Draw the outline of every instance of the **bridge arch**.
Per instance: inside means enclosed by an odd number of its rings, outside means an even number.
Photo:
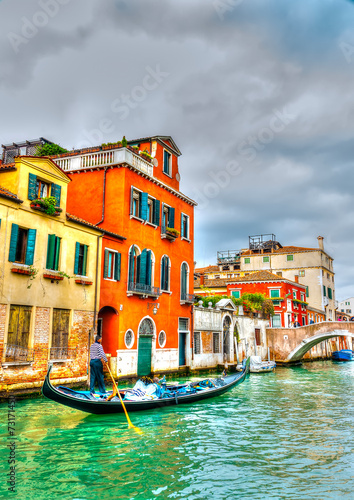
[[[332,330],[332,331],[320,333],[307,338],[304,338],[299,345],[296,346],[290,353],[285,360],[285,362],[293,362],[301,360],[302,358],[311,348],[320,343],[331,338],[340,337],[349,337],[354,338],[354,334],[350,333],[345,330]]]

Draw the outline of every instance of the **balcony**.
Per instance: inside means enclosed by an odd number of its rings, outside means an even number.
[[[181,304],[194,304],[195,300],[195,296],[192,294],[182,293],[181,296]]]
[[[70,156],[57,158],[53,158],[53,160],[63,171],[73,171],[98,168],[116,165],[124,165],[131,166],[135,168],[148,176],[153,177],[153,165],[148,161],[137,154],[126,148],[122,148],[113,149],[106,151],[100,151],[92,153],[80,154],[74,156]]]
[[[161,239],[167,239],[170,241],[174,241],[178,238],[180,234],[179,231],[173,228],[166,227],[163,225],[162,224],[161,231]]]
[[[141,295],[143,298],[151,296],[152,297],[158,297],[160,294],[160,288],[151,286],[149,285],[138,283],[128,283],[128,296],[130,296],[134,294]]]
[[[54,347],[50,348],[50,360],[54,362],[55,361],[64,362],[70,359],[75,359],[76,357],[77,352],[77,348],[59,347]]]
[[[26,347],[10,344],[4,344],[5,358],[5,363],[14,364],[18,365],[19,364],[28,364],[34,362],[34,350]]]

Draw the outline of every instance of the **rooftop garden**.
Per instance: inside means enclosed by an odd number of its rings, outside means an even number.
[[[201,299],[203,303],[203,307],[208,307],[210,302],[214,308],[218,302],[223,299],[229,299],[237,306],[242,306],[245,312],[256,313],[261,313],[263,317],[268,318],[274,315],[274,309],[273,300],[267,299],[265,295],[260,293],[244,293],[240,298],[236,298],[232,296],[220,295],[196,296],[196,305]]]

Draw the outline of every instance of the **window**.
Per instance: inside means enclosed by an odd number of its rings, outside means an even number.
[[[272,327],[275,328],[280,328],[281,326],[281,316],[280,314],[276,314],[272,316]]]
[[[175,224],[175,209],[163,203],[162,206],[162,232],[163,230],[164,232],[167,227],[172,228],[174,228]]]
[[[194,354],[201,354],[201,332],[194,332]]]
[[[287,261],[293,261],[294,260],[294,256],[292,255],[287,255]]]
[[[60,250],[61,238],[57,237],[57,236],[53,234],[48,236],[47,258],[46,263],[46,269],[53,270],[58,270],[59,268],[59,260]]]
[[[304,301],[305,299],[304,294],[302,293],[300,294],[301,298],[301,301]]]
[[[181,216],[181,237],[187,239],[189,239],[189,216],[186,215],[182,213]]]
[[[132,347],[134,343],[134,332],[130,329],[128,330],[127,330],[125,334],[124,339],[125,344],[128,349],[132,348]]]
[[[306,325],[306,321],[304,315],[302,318],[302,326],[305,326]]]
[[[231,292],[232,296],[237,299],[239,299],[241,294],[242,293],[238,290],[235,290]]]
[[[263,263],[269,263],[270,261],[270,260],[269,256],[263,256]]]
[[[332,299],[332,289],[328,287],[328,298],[331,299]]]
[[[181,300],[186,300],[188,291],[188,267],[186,263],[184,262],[181,267]]]
[[[306,286],[306,297],[309,297],[309,288],[310,287]]]
[[[293,299],[297,299],[297,292],[295,291],[293,291]]]
[[[250,258],[248,257],[246,258],[244,258],[244,264],[250,264]]]
[[[179,318],[179,332],[189,333],[189,319],[187,318]]]
[[[170,264],[168,256],[163,256],[161,262],[161,290],[165,291],[169,291],[170,279],[170,275],[169,277],[170,271]]]
[[[329,281],[330,277],[329,273],[327,273],[327,274],[327,278]]]
[[[276,272],[277,275],[281,277],[282,277],[282,272]]]
[[[131,216],[144,220],[153,224],[157,226],[160,224],[160,201],[153,198],[146,193],[141,191],[131,186],[131,203],[130,212]]]
[[[88,246],[80,243],[76,241],[75,251],[75,255],[74,274],[82,276],[87,276],[87,260]]]
[[[299,270],[298,274],[300,278],[301,277],[305,277],[305,270]]]
[[[256,344],[257,346],[261,346],[261,330],[259,328],[255,328],[255,336]]]
[[[118,281],[120,280],[121,264],[121,254],[114,250],[109,249],[105,247],[104,262],[104,278],[111,280]]]
[[[158,342],[160,347],[163,348],[165,346],[166,342],[166,333],[164,331],[160,331],[158,338]]]
[[[28,306],[12,305],[10,307],[9,325],[8,330],[7,345],[15,346],[20,347],[27,349],[29,342],[30,327],[31,313],[32,308]]]
[[[130,251],[129,256],[129,268],[128,289],[134,291],[142,292],[147,291],[151,291],[152,277],[152,254],[151,250],[144,249],[139,255],[139,250],[137,246],[133,245]]]
[[[323,296],[326,297],[326,286],[323,285]]]
[[[274,290],[270,290],[270,297],[273,298],[280,298],[280,289],[275,289],[277,290],[272,289]]]
[[[220,353],[220,336],[219,332],[213,332],[213,353]]]
[[[50,359],[68,359],[68,348],[69,328],[69,324],[70,310],[62,309],[55,309],[54,307],[53,312],[52,341],[52,346],[50,350]]]
[[[50,196],[55,197],[57,202],[56,205],[60,207],[61,190],[61,186],[53,183],[49,183],[48,181],[38,178],[35,174],[29,173],[28,190],[28,200],[34,200],[40,198],[48,197]]]
[[[22,263],[28,265],[33,265],[36,236],[36,229],[27,229],[21,228],[16,224],[12,224],[11,235],[10,239],[9,260],[11,262],[15,262]]]
[[[164,150],[163,167],[163,172],[168,175],[171,176],[171,154],[166,150]]]

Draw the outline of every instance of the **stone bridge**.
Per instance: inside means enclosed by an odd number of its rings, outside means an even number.
[[[307,359],[329,358],[333,350],[345,348],[353,349],[354,327],[354,322],[322,322],[296,328],[267,328],[267,341],[271,354],[271,359],[275,359],[278,364],[289,364],[300,361],[304,357]],[[337,338],[336,348],[332,349],[332,346],[327,342],[321,345],[325,340]],[[314,349],[313,352],[308,352],[318,344],[320,344],[321,349]]]

